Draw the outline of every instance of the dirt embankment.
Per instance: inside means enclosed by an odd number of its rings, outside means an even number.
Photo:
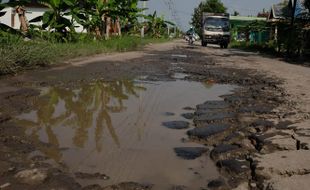
[[[16,126],[11,120],[17,115],[32,108],[41,88],[56,85],[71,86],[77,83],[86,83],[96,80],[103,80],[107,81],[122,78],[133,78],[137,76],[147,75],[149,80],[171,80],[172,74],[182,72],[188,74],[186,80],[202,81],[210,86],[214,83],[227,84],[234,84],[239,86],[233,93],[222,97],[222,101],[203,102],[195,107],[193,120],[196,128],[187,131],[188,139],[213,147],[207,155],[215,162],[223,177],[205,183],[207,189],[294,189],[308,189],[310,170],[309,163],[310,154],[309,150],[310,134],[309,124],[310,102],[310,68],[287,64],[283,61],[252,53],[248,53],[236,50],[223,50],[215,47],[203,48],[197,46],[189,47],[180,42],[152,45],[140,52],[132,52],[100,56],[93,58],[73,61],[64,66],[35,72],[29,72],[19,76],[2,79],[0,86],[2,87],[0,98],[1,103],[0,116],[0,145],[1,149],[0,160],[0,188],[22,189],[39,189],[61,187],[65,189],[78,189],[82,188],[75,180],[66,167],[61,164],[55,166],[44,163],[44,156],[30,156],[39,147],[50,146],[49,144],[34,142],[31,136],[25,134],[25,128]],[[134,183],[122,183],[111,187],[103,188],[97,185],[89,186],[83,189],[151,189],[153,186],[144,186]]]

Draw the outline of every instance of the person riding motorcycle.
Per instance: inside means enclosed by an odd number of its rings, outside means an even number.
[[[194,29],[195,28],[191,27],[190,28],[186,33],[186,40],[190,43],[188,44],[193,44],[195,40],[195,35],[194,37],[195,33]]]

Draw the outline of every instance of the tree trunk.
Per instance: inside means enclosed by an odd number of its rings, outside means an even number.
[[[26,19],[25,13],[25,9],[21,6],[17,6],[19,7],[16,7],[16,12],[18,15],[20,23],[20,30],[24,33],[26,33],[28,30],[28,25]]]
[[[109,39],[110,37],[111,23],[111,18],[110,17],[106,17],[105,21],[106,25],[106,30],[105,39]]]
[[[120,21],[119,17],[118,17],[115,24],[116,24],[117,31],[117,35],[120,36],[121,36],[121,28]]]
[[[104,15],[102,15],[102,19],[105,23],[105,39],[109,39],[110,35],[111,25],[111,18]],[[103,0],[104,3],[106,3],[110,0]]]
[[[97,25],[95,28],[95,34],[97,39],[101,38],[101,32],[99,27]]]

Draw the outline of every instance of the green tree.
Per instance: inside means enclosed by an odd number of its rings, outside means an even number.
[[[202,16],[203,12],[218,13],[226,13],[227,9],[224,5],[220,0],[206,0],[202,2],[201,2],[198,7],[194,9],[194,14],[193,14],[191,23],[194,27],[197,32],[200,33],[202,25]]]

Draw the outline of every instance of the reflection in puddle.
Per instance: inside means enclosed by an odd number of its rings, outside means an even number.
[[[33,139],[51,144],[40,147],[40,151],[58,163],[62,162],[66,164],[71,172],[102,173],[109,176],[110,180],[78,180],[83,185],[98,183],[104,186],[126,181],[155,184],[154,189],[166,189],[172,185],[182,185],[197,189],[205,185],[208,180],[216,178],[218,174],[216,168],[206,155],[194,160],[185,160],[176,156],[174,147],[200,147],[195,143],[183,143],[181,139],[185,137],[186,130],[173,130],[162,126],[162,122],[178,120],[187,121],[180,115],[189,112],[181,108],[195,105],[208,100],[218,100],[220,95],[229,93],[233,87],[226,85],[213,85],[195,82],[179,81],[144,83],[129,81],[115,81],[113,82],[98,82],[72,89],[60,87],[52,87],[44,91],[43,95],[36,101],[36,110],[21,115],[16,119],[19,124],[27,127],[27,132]],[[175,114],[168,116],[164,114],[169,112]]]

